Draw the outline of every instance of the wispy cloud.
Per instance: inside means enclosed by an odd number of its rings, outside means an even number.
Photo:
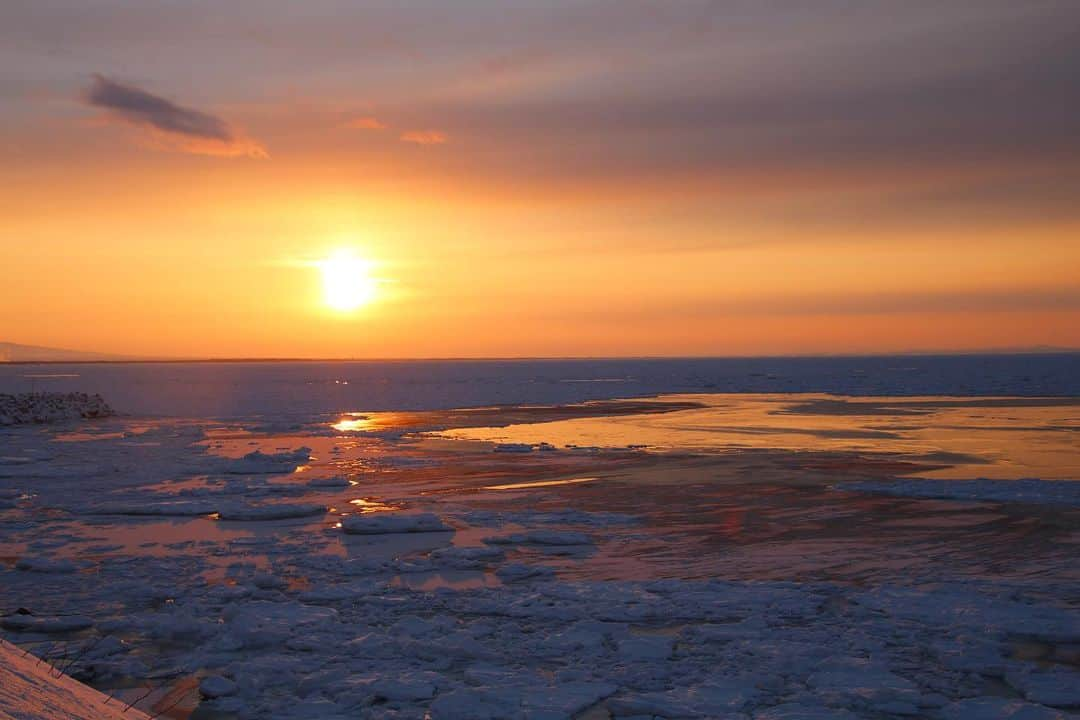
[[[360,117],[347,121],[342,126],[351,129],[372,130],[380,130],[385,129],[389,126],[375,117],[371,116],[365,117]]]
[[[406,131],[399,136],[401,141],[423,145],[438,145],[448,143],[448,138],[446,134],[440,131],[430,130],[418,130],[414,131]]]
[[[262,144],[239,133],[223,119],[209,113],[181,106],[169,100],[137,87],[115,81],[102,75],[95,75],[91,85],[84,94],[84,99],[89,105],[105,110],[109,117],[142,129],[148,133],[145,139],[151,144],[162,148],[198,154],[235,157],[242,156],[258,158],[269,157]]]

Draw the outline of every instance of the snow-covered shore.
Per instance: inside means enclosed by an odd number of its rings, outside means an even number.
[[[0,639],[0,720],[148,720],[149,716],[135,708],[127,708],[126,704],[109,697],[75,680],[50,663]]]

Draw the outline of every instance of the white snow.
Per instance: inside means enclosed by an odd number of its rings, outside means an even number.
[[[235,459],[220,458],[218,471],[223,473],[244,475],[255,474],[272,474],[292,472],[297,466],[308,461],[310,457],[310,448],[302,447],[292,451],[284,451],[277,453],[264,453],[260,450],[256,450]]]
[[[52,665],[0,639],[0,720],[148,720],[148,715],[135,708],[126,708],[123,702],[114,700],[60,672]]]

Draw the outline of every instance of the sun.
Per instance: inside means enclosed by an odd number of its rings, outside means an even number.
[[[355,310],[371,302],[376,296],[378,283],[371,273],[372,266],[370,262],[347,249],[340,249],[318,263],[322,276],[325,305],[335,310],[345,312]]]

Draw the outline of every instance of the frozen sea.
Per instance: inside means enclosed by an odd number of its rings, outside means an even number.
[[[62,364],[0,364],[0,394],[35,390],[101,393],[119,412],[157,416],[222,417],[259,415],[290,416],[322,412],[443,409],[490,405],[561,404],[601,399],[638,397],[666,393],[783,393],[800,392],[857,395],[955,395],[1080,396],[1080,353],[1062,354],[662,359],[478,360],[287,362],[210,362]]]
[[[173,720],[356,718],[474,719],[737,718],[741,720],[1073,718],[1080,704],[1080,358],[1077,354],[766,359],[84,364],[0,366],[0,392],[100,392],[120,414],[109,418],[0,428],[0,635],[125,704]],[[12,694],[0,692],[0,717],[22,717]]]

